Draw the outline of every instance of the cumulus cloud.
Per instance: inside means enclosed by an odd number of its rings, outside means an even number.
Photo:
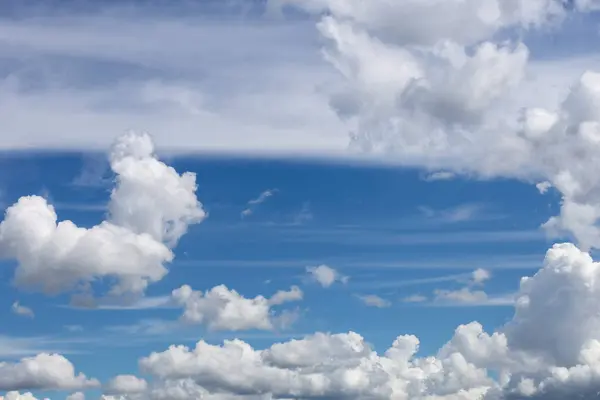
[[[578,395],[594,393],[600,389],[599,361],[600,337],[600,288],[600,264],[572,244],[555,244],[547,253],[543,266],[535,275],[522,279],[513,318],[496,332],[487,333],[477,321],[459,326],[449,341],[434,356],[416,357],[420,342],[415,336],[401,335],[382,354],[376,353],[360,334],[353,332],[335,334],[319,333],[275,344],[262,350],[254,348],[242,340],[227,340],[221,345],[213,345],[201,340],[191,349],[184,346],[172,346],[162,352],[153,353],[139,361],[141,371],[153,377],[153,384],[146,389],[145,395],[150,399],[168,398],[167,393],[179,393],[181,399],[197,398],[200,393],[217,398],[238,399],[306,398],[430,400],[481,399],[489,400],[533,398],[550,399],[574,398]]]
[[[32,357],[24,358],[15,363],[0,362],[0,390],[14,391],[17,390],[74,390],[99,387],[99,383],[97,379],[88,378],[82,373],[76,373],[73,364],[66,358],[58,354],[52,354],[42,353]]]
[[[115,394],[122,395],[142,393],[147,390],[147,383],[145,380],[132,375],[118,375],[109,381],[104,387],[104,392],[108,394]]]
[[[234,290],[231,290],[224,285],[216,286],[204,293],[193,289],[187,284],[171,292],[173,300],[184,308],[182,321],[193,324],[205,324],[210,330],[224,330],[235,331],[255,329],[268,330],[286,327],[292,321],[294,313],[286,310],[280,313],[275,313],[273,307],[289,302],[300,301],[303,297],[303,293],[297,286],[293,286],[289,291],[278,291],[270,299],[260,295],[253,298],[246,298]]]
[[[333,268],[326,265],[320,265],[315,267],[307,267],[306,269],[311,279],[319,284],[323,287],[328,288],[336,282],[347,283],[350,278],[347,276],[341,275],[338,271]]]
[[[402,164],[451,173],[490,176],[514,177],[531,182],[545,182],[539,187],[542,192],[551,186],[563,195],[560,215],[552,218],[544,225],[551,233],[572,235],[583,249],[600,247],[600,179],[592,171],[596,170],[600,131],[600,75],[591,71],[585,72],[564,99],[538,106],[525,99],[518,87],[528,71],[529,48],[522,41],[503,42],[501,32],[545,27],[558,24],[568,16],[567,12],[586,12],[597,10],[596,2],[575,1],[569,11],[560,0],[470,1],[449,1],[442,4],[433,0],[390,3],[384,0],[339,2],[334,0],[271,0],[274,5],[290,5],[318,16],[317,30],[328,42],[324,50],[327,61],[346,78],[346,87],[331,97],[332,108],[348,123],[354,145],[358,150]]]
[[[17,315],[28,318],[34,318],[35,315],[32,309],[28,307],[22,305],[17,301],[12,304],[11,309],[12,312]]]
[[[116,183],[109,202],[107,219],[99,224],[90,228],[79,227],[69,220],[59,221],[54,208],[44,198],[37,196],[24,196],[6,210],[5,218],[0,224],[0,254],[5,258],[13,258],[18,261],[14,281],[18,287],[39,290],[47,294],[55,294],[76,289],[84,292],[79,298],[85,300],[92,296],[90,284],[97,279],[111,278],[115,281],[107,295],[116,298],[141,295],[150,283],[161,280],[168,272],[165,266],[174,256],[171,250],[190,225],[201,222],[206,215],[196,196],[195,174],[191,173],[178,174],[175,170],[157,159],[154,153],[153,143],[148,135],[131,133],[119,137],[113,146],[110,155],[110,165],[116,176]]]
[[[76,392],[67,396],[66,400],[85,400],[85,394],[82,392]]]

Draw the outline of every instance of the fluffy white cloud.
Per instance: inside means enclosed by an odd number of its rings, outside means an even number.
[[[0,362],[0,390],[52,389],[69,390],[73,390],[98,387],[100,383],[95,379],[90,379],[81,373],[77,374],[72,363],[64,357],[58,354],[51,354],[41,353],[34,357],[24,358],[15,363]]]
[[[104,387],[104,391],[108,394],[116,394],[120,395],[129,394],[135,394],[144,392],[147,388],[147,383],[145,380],[132,375],[118,375],[109,381]]]
[[[0,396],[0,400],[38,400],[32,393],[28,392],[22,393],[17,392],[19,391],[9,391],[11,392],[7,392],[4,396]]]
[[[563,101],[546,101],[539,96],[535,99],[518,90],[528,69],[528,47],[518,40],[513,43],[502,42],[503,32],[559,23],[567,14],[565,3],[559,0],[469,1],[397,1],[374,0],[369,2],[328,0],[271,0],[274,5],[288,4],[319,16],[317,29],[328,42],[325,48],[326,59],[346,78],[346,87],[331,97],[332,108],[348,123],[355,148],[398,163],[451,173],[464,173],[482,176],[505,176],[543,183],[539,188],[543,191],[552,186],[564,196],[560,214],[544,224],[551,232],[571,234],[582,248],[600,247],[600,179],[594,172],[598,167],[597,154],[600,143],[600,74],[585,72]],[[570,11],[590,12],[598,9],[596,1],[574,1]]]
[[[77,392],[73,393],[68,396],[67,396],[66,400],[85,400],[85,394],[82,392]]]
[[[22,305],[17,301],[12,304],[11,309],[11,310],[14,314],[29,318],[34,318],[35,315],[32,309],[28,307]]]
[[[307,267],[306,270],[309,274],[312,280],[318,283],[323,287],[327,288],[334,284],[337,280],[337,282],[347,283],[349,277],[341,275],[337,270],[326,265],[321,265],[314,267]]]
[[[246,298],[234,290],[230,290],[224,285],[216,286],[204,293],[194,290],[187,284],[171,292],[173,300],[184,308],[184,312],[182,316],[183,321],[190,323],[202,323],[212,330],[227,330],[234,331],[254,329],[271,330],[280,327],[284,328],[293,321],[295,313],[286,311],[276,314],[271,307],[303,299],[303,293],[297,286],[293,286],[289,291],[278,291],[270,299],[260,295],[253,298]]]
[[[15,258],[18,262],[14,279],[17,286],[53,294],[79,289],[84,291],[83,300],[91,296],[89,284],[95,280],[110,277],[116,281],[107,294],[116,298],[142,295],[148,284],[162,279],[168,272],[164,265],[174,258],[171,248],[186,231],[189,225],[202,221],[205,214],[195,194],[196,188],[195,175],[191,173],[178,174],[175,170],[157,159],[154,154],[152,141],[148,135],[129,133],[118,138],[110,153],[110,165],[116,176],[116,185],[111,194],[107,220],[90,228],[79,227],[69,220],[57,222],[58,218],[54,209],[44,198],[37,196],[22,197],[6,210],[6,215],[0,226],[0,255],[6,258]]]
[[[205,396],[212,399],[334,398],[339,399],[456,400],[488,400],[534,398],[538,399],[591,398],[600,388],[600,263],[594,263],[590,255],[567,243],[554,245],[547,253],[543,267],[533,276],[522,279],[513,318],[496,332],[488,334],[478,322],[459,326],[452,337],[434,356],[416,357],[420,342],[416,337],[408,335],[399,336],[387,351],[377,354],[360,334],[352,332],[338,334],[318,333],[303,338],[275,344],[263,350],[255,349],[242,340],[229,340],[220,345],[212,345],[200,340],[193,349],[182,346],[173,346],[162,352],[153,353],[139,361],[141,370],[154,378],[144,395],[152,399],[175,398],[185,400]]]

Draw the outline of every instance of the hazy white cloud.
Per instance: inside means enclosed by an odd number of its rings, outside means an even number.
[[[17,301],[12,304],[11,309],[12,313],[13,313],[20,316],[29,318],[33,318],[36,316],[35,315],[32,309],[28,307],[22,305]]]
[[[428,299],[426,296],[418,294],[413,294],[402,299],[403,302],[410,303],[421,303],[427,301]]]
[[[488,299],[488,295],[484,291],[480,290],[472,290],[469,288],[462,288],[458,290],[450,290],[436,289],[434,292],[435,297],[434,301],[446,302],[467,303],[480,303],[484,302]]]
[[[342,275],[336,270],[326,265],[320,265],[315,267],[307,267],[306,270],[312,280],[318,283],[323,287],[328,288],[336,282],[347,283],[350,277]]]
[[[359,295],[358,298],[366,305],[370,307],[382,308],[386,308],[391,306],[391,302],[377,295],[369,294],[371,295]]]
[[[427,218],[439,223],[449,223],[447,224],[466,222],[474,220],[489,219],[495,218],[496,216],[487,212],[482,204],[464,204],[455,207],[439,210],[434,209],[426,206],[420,206],[418,209],[421,214]]]
[[[490,279],[491,279],[492,275],[491,275],[490,271],[480,268],[479,268],[472,272],[472,283],[475,284],[482,284],[486,281]]]
[[[438,171],[429,174],[425,176],[424,180],[429,182],[438,181],[452,180],[452,179],[456,178],[456,174],[452,172],[448,171]]]
[[[241,212],[241,218],[247,217],[253,214],[254,210],[261,204],[265,202],[268,198],[274,195],[278,190],[276,189],[267,189],[260,194],[257,198],[248,201],[248,207]]]

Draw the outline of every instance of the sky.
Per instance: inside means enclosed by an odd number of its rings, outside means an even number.
[[[0,399],[208,400],[445,400],[596,399],[600,390],[600,265],[594,261],[600,246],[600,47],[600,3],[595,0],[248,0],[4,1],[0,5],[0,202],[4,210],[0,230]]]

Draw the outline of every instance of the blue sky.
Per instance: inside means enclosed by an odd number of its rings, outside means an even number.
[[[493,275],[484,288],[491,298],[514,294],[520,278],[538,270],[549,242],[539,225],[556,212],[557,200],[555,194],[540,195],[535,186],[507,180],[479,181],[465,180],[429,181],[423,171],[295,161],[187,157],[170,160],[177,170],[197,173],[198,195],[210,216],[200,225],[193,226],[179,244],[167,278],[149,288],[148,296],[165,296],[184,283],[203,290],[223,283],[250,298],[296,284],[305,292],[299,320],[293,327],[281,332],[208,332],[200,327],[153,333],[150,328],[163,320],[176,321],[181,311],[170,309],[130,310],[87,310],[64,308],[70,302],[66,296],[48,297],[18,291],[10,285],[11,267],[5,268],[2,319],[8,321],[4,335],[12,337],[44,337],[50,349],[61,349],[86,374],[106,380],[118,373],[136,373],[136,359],[173,342],[191,345],[201,337],[218,344],[222,339],[240,337],[261,348],[279,341],[317,331],[345,332],[351,330],[360,332],[378,349],[386,349],[399,332],[415,334],[422,340],[422,351],[427,355],[441,346],[457,325],[475,320],[492,329],[504,323],[514,313],[510,305],[477,304],[442,302],[405,303],[401,300],[415,294],[431,296],[435,289],[458,290],[475,268],[485,268]],[[26,194],[43,194],[55,204],[60,219],[69,219],[81,226],[93,226],[102,220],[110,193],[110,172],[99,167],[98,157],[75,154],[16,155],[5,161],[3,180],[3,201],[10,204]],[[350,277],[348,283],[325,288],[310,280],[305,267],[325,264]],[[240,216],[250,201],[268,189],[277,189],[247,217]],[[10,304],[18,300],[37,314],[31,321],[11,312]],[[391,302],[386,308],[367,307],[359,295],[377,295]],[[87,185],[82,187],[80,177],[87,176]]]
[[[38,398],[119,400],[343,399],[490,400],[532,398],[550,400],[585,394],[600,388],[600,305],[600,266],[591,260],[600,246],[600,162],[600,95],[598,2],[549,0],[479,1],[292,0],[160,1],[97,2],[79,0],[66,2],[4,1],[0,8],[0,199],[6,215],[0,226],[0,390],[11,400]],[[203,340],[212,345],[180,354],[172,345],[193,346]],[[83,385],[68,368],[86,374]],[[63,222],[57,229],[50,204]]]

